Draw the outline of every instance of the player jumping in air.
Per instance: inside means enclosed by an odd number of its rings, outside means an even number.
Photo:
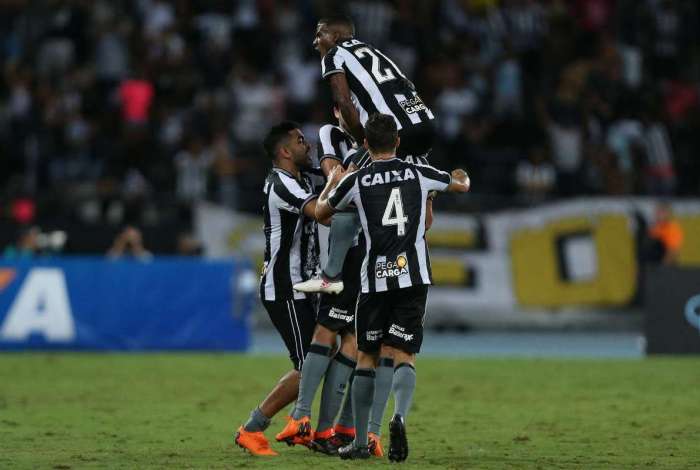
[[[334,100],[349,132],[357,143],[364,142],[363,126],[371,114],[379,112],[391,116],[395,121],[402,143],[397,152],[397,157],[408,162],[426,162],[434,139],[433,113],[422,101],[413,84],[389,57],[374,47],[355,38],[353,21],[346,17],[330,17],[319,20],[313,44],[322,58],[322,76],[328,80]],[[333,216],[328,260],[319,279],[314,279],[295,285],[295,289],[305,292],[339,293],[343,288],[341,274],[344,258],[360,225],[354,213],[344,213]],[[325,162],[324,172],[339,164],[329,160]]]
[[[392,116],[395,122],[402,141],[397,153],[397,157],[410,162],[426,162],[434,139],[434,115],[421,99],[412,83],[390,58],[376,48],[359,40],[354,37],[355,29],[352,20],[346,17],[329,17],[319,20],[313,44],[321,57],[322,76],[328,81],[344,127],[357,143],[362,144],[364,140],[363,126],[371,113],[379,112]],[[293,288],[303,292],[339,293],[343,290],[343,262],[361,226],[355,210],[334,214],[330,230],[328,259],[320,277],[297,284]],[[390,347],[382,347],[379,364],[377,370],[376,391],[370,424],[372,435],[378,443],[382,419],[390,391],[393,374],[393,353]],[[320,163],[326,175],[340,163],[332,159],[326,159]],[[426,219],[429,227],[432,221],[432,197],[426,201]],[[338,427],[339,435],[353,432],[352,428]],[[359,162],[362,157],[360,153],[356,158]]]

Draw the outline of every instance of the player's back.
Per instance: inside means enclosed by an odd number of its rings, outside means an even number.
[[[450,175],[429,166],[418,165],[393,158],[388,160],[376,160],[356,173],[357,195],[355,199],[365,235],[367,250],[366,265],[363,271],[363,291],[379,291],[432,283],[427,248],[424,237],[425,231],[426,201],[429,190],[446,188],[450,181]]]
[[[345,73],[354,103],[360,115],[360,122],[364,125],[371,114],[378,112],[394,116],[398,129],[409,128],[433,120],[434,116],[430,109],[423,103],[413,84],[390,58],[374,47],[357,39],[352,38],[340,42],[325,55],[322,61],[322,74],[324,78],[336,73]]]

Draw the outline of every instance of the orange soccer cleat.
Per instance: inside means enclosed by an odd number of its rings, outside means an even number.
[[[382,447],[380,438],[377,434],[370,432],[368,435],[368,446],[371,454],[377,457],[383,457],[384,455]]]
[[[339,424],[335,424],[334,431],[335,437],[343,442],[343,445],[346,445],[353,441],[355,436],[355,427],[349,427],[343,426]]]
[[[313,439],[313,434],[311,427],[310,419],[308,416],[304,416],[298,420],[296,420],[290,417],[284,429],[276,435],[276,440],[280,442],[285,442],[289,445],[303,445],[307,446]]]
[[[269,443],[263,433],[264,432],[251,432],[247,431],[241,426],[240,426],[235,436],[235,443],[240,447],[248,451],[253,455],[260,456],[276,456],[279,454],[271,449]]]

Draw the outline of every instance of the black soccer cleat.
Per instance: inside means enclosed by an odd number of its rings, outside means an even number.
[[[348,443],[340,439],[335,436],[328,438],[316,438],[309,443],[309,448],[315,451],[328,455],[337,455],[339,448],[347,444]]]
[[[388,455],[389,460],[395,462],[401,462],[407,459],[409,450],[404,419],[401,415],[395,414],[391,420],[389,425],[390,435],[390,445]]]
[[[362,446],[358,447],[353,443],[348,445],[340,448],[337,452],[341,459],[346,460],[365,459],[369,459],[371,454],[370,453],[368,446]]]

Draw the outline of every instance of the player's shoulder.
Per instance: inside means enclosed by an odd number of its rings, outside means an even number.
[[[268,179],[275,190],[285,189],[288,190],[291,188],[296,188],[300,186],[298,180],[291,174],[284,170],[278,168],[274,168],[270,173]]]
[[[440,171],[426,163],[420,162],[408,161],[400,158],[396,158],[392,161],[393,169],[401,171],[405,178],[410,179],[416,178],[418,174],[423,175],[427,173],[432,174],[433,172]]]
[[[340,127],[336,125],[330,124],[325,124],[319,128],[319,137],[324,140],[330,139],[336,136],[344,135],[344,133]]]

